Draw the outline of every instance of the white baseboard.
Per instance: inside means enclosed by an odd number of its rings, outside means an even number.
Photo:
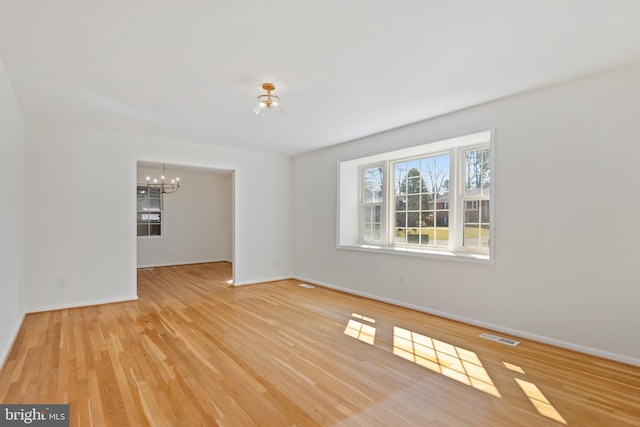
[[[256,284],[270,282],[282,280],[287,280],[292,278],[291,274],[285,276],[281,276],[269,278],[257,279],[248,281],[244,281],[232,284],[234,285],[232,286],[242,286]]]
[[[26,312],[23,312],[19,321],[13,330],[8,341],[6,347],[2,351],[0,355],[0,369],[2,369],[10,352],[12,349],[18,334],[24,322]]]
[[[142,265],[137,266],[138,269],[158,267],[162,267],[182,265],[200,264],[204,263],[225,262],[232,262],[225,259],[215,259],[213,260],[207,260],[191,261],[175,262],[165,263]]]
[[[110,299],[96,300],[73,302],[74,303],[46,306],[34,307],[26,308],[26,313],[35,313],[40,312],[82,307],[99,305],[123,302],[139,300],[137,295],[132,295],[132,296]]]
[[[477,320],[449,313],[378,296],[371,294],[337,286],[327,283],[299,276],[293,276],[294,279],[355,295],[403,307],[457,321],[503,333],[516,337],[551,345],[562,348],[624,363],[632,365],[640,366],[640,359],[599,349],[594,348],[522,331],[503,326]]]

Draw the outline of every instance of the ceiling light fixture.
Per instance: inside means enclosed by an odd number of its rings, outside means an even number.
[[[262,83],[262,89],[266,91],[266,94],[259,95],[257,98],[257,103],[253,111],[258,115],[263,115],[268,112],[278,111],[281,113],[284,111],[280,108],[278,108],[280,100],[278,96],[270,93],[275,90],[275,85],[271,83]]]
[[[154,190],[154,192],[164,194],[171,194],[176,192],[180,187],[180,178],[171,179],[170,183],[165,181],[165,166],[163,163],[162,170],[162,174],[159,183],[157,178],[152,179],[148,176],[146,177],[148,190]]]

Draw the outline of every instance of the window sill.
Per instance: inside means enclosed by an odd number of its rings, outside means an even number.
[[[477,254],[465,252],[454,252],[446,250],[413,248],[407,247],[401,247],[379,246],[367,244],[359,244],[357,245],[338,245],[337,249],[349,250],[375,253],[379,253],[395,255],[419,257],[435,259],[478,263],[485,264],[494,264],[489,254]]]

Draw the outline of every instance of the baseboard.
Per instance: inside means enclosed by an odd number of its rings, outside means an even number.
[[[95,300],[76,302],[68,304],[63,304],[48,306],[34,307],[26,308],[26,313],[33,313],[65,309],[82,307],[99,305],[117,303],[123,302],[134,301],[138,299],[137,295],[131,296],[111,299]]]
[[[440,317],[507,334],[517,338],[521,338],[546,344],[590,355],[620,362],[636,366],[640,366],[640,359],[581,345],[510,328],[457,315],[395,300],[371,294],[337,286],[323,282],[299,276],[293,276],[294,279],[351,294],[411,309]]]
[[[19,332],[24,322],[26,312],[23,312],[19,321],[16,326],[12,332],[8,341],[8,344],[0,356],[0,372],[4,367],[5,363],[10,353],[17,338]]]
[[[290,279],[293,277],[291,275],[287,275],[285,276],[281,276],[269,278],[259,279],[253,280],[234,283],[233,286],[243,286],[256,284]]]
[[[227,262],[232,262],[225,259],[216,259],[214,260],[206,260],[192,261],[180,262],[162,263],[158,264],[138,265],[137,267],[138,269],[158,267],[162,267],[182,265],[200,264],[204,263]]]

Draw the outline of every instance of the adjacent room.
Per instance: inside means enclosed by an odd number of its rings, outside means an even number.
[[[640,247],[635,239],[640,204],[632,182],[640,155],[640,2],[629,0],[506,1],[415,1],[235,2],[4,0],[0,4],[0,252],[0,423],[43,405],[59,405],[69,425],[168,426],[635,426],[640,425]]]

